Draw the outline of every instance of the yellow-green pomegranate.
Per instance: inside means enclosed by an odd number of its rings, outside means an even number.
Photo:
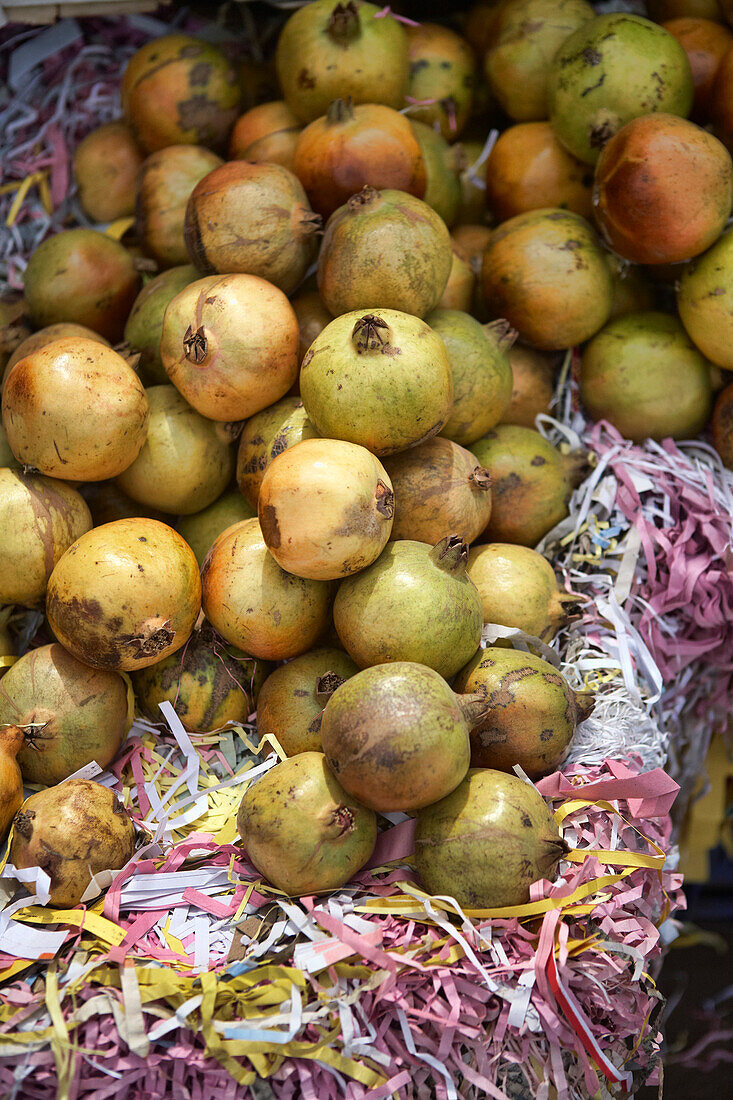
[[[322,752],[305,752],[281,762],[248,787],[241,801],[237,818],[238,830],[249,861],[275,886],[289,895],[302,895],[324,890],[333,890],[345,884],[370,858],[376,842],[377,830],[375,814],[346,792],[328,767]]]
[[[215,629],[230,643],[259,658],[270,660],[285,660],[307,651],[329,626],[332,594],[330,583],[297,577],[283,570],[268,551],[258,521],[251,519],[235,524],[220,535],[212,546],[201,570],[204,613]]]
[[[128,672],[153,664],[184,646],[192,631],[201,606],[201,585],[196,557],[182,538],[170,527],[153,519],[122,519],[92,529],[75,542],[59,560],[49,580],[46,609],[50,626],[58,640],[79,660],[94,667]]]
[[[486,703],[486,711],[471,733],[471,766],[510,771],[519,764],[531,779],[537,779],[555,770],[565,755],[576,729],[593,712],[594,698],[590,691],[577,692],[572,689],[563,675],[546,661],[534,655],[507,648],[494,647],[479,650],[457,677],[455,683],[457,691],[479,693]]]
[[[708,251],[688,264],[681,273],[677,295],[677,304],[681,320],[688,334],[703,354],[713,363],[727,370],[733,370],[733,232],[727,230]]]
[[[257,705],[257,725],[259,737],[267,734],[275,736],[288,757],[307,751],[321,751],[321,721],[326,704],[337,688],[358,671],[358,667],[341,649],[317,648],[286,662],[269,675],[262,686]]]
[[[52,570],[62,555],[74,541],[92,527],[92,516],[82,496],[62,481],[23,473],[20,469],[0,468],[0,604],[18,604],[29,607],[42,603]]]
[[[376,562],[360,573],[341,582],[334,603],[334,621],[340,640],[349,654],[361,668],[384,663],[407,661],[426,665],[447,678],[453,676],[474,653],[480,641],[483,619],[480,596],[466,572],[467,546],[459,536],[446,536],[432,548],[424,543],[407,540],[390,543]]]
[[[557,357],[519,344],[514,344],[508,353],[512,374],[512,392],[510,400],[501,417],[500,423],[517,425],[531,428],[535,427],[537,414],[550,414],[555,387],[555,361]]]
[[[397,662],[366,668],[340,686],[326,704],[321,725],[321,738],[327,762],[345,789],[366,805],[381,812],[413,812],[447,795],[460,783],[468,770],[470,753],[469,732],[485,712],[483,696],[457,696],[440,675],[432,669],[413,662]]]
[[[137,173],[144,159],[144,155],[125,122],[118,119],[93,129],[78,145],[74,151],[73,168],[80,203],[93,222],[105,223],[134,214]]]
[[[7,723],[19,725],[26,731],[26,742],[17,756],[25,782],[49,785],[61,782],[93,760],[104,770],[115,758],[134,719],[135,702],[128,678],[119,673],[91,667],[77,660],[60,645],[55,643],[27,651],[9,670],[0,687],[0,727]]]
[[[205,733],[220,730],[229,722],[245,722],[255,709],[259,692],[271,666],[224,642],[205,620],[201,627],[195,630],[184,648],[151,666],[133,674],[132,679],[138,705],[147,718],[155,722],[161,721],[160,702],[169,701],[186,729],[193,732]]]
[[[81,779],[71,779],[34,794],[27,798],[13,820],[13,835],[9,858],[12,865],[19,869],[39,867],[50,876],[50,905],[68,908],[78,905],[93,876],[106,869],[121,869],[133,855],[135,847],[134,823],[115,792],[97,783]]]
[[[418,318],[395,310],[374,309],[347,313],[331,322],[316,339],[303,360],[300,376],[300,391],[308,418],[321,436],[344,439],[361,445],[380,456],[404,450],[437,434],[447,421],[452,407],[453,389],[450,365],[444,341]]]
[[[296,396],[287,396],[251,417],[245,424],[240,437],[237,459],[237,482],[242,493],[251,506],[256,509],[263,477],[271,462],[285,450],[305,440],[316,438],[318,434],[309,419],[301,399]]]
[[[193,265],[182,265],[168,269],[146,283],[136,298],[125,326],[124,337],[132,351],[140,354],[138,369],[151,383],[164,384],[169,380],[160,359],[160,346],[163,327],[163,319],[167,306],[173,298],[199,276]]]
[[[225,492],[207,507],[190,515],[182,517],[177,526],[177,530],[193,550],[200,567],[216,538],[229,527],[245,519],[256,517],[256,511],[236,488]]]
[[[554,879],[558,863],[569,850],[567,843],[560,837],[558,827],[546,802],[535,788],[514,775],[489,769],[472,770],[452,793],[418,813],[415,842],[415,866],[426,890],[432,894],[452,896],[462,907],[480,910],[522,904],[529,900],[529,888],[537,879]]]
[[[566,624],[581,613],[579,606],[583,597],[559,590],[556,574],[547,559],[529,547],[506,543],[493,543],[470,547],[467,572],[479,591],[483,608],[484,622],[517,629],[547,642]]]
[[[461,200],[461,185],[459,179],[459,159],[456,155],[456,149],[451,149],[444,137],[425,123],[410,118],[412,130],[422,153],[427,179],[426,188],[422,198],[441,218],[449,228],[456,219]]]
[[[44,327],[29,335],[19,343],[9,358],[5,370],[3,385],[13,366],[21,359],[57,340],[69,338],[81,338],[98,342],[109,347],[109,342],[86,326],[73,323],[59,323]]]
[[[409,101],[423,104],[411,112],[411,116],[432,128],[436,127],[444,139],[455,140],[466,126],[472,106],[476,71],[476,57],[468,42],[449,28],[425,22],[407,28],[410,62]]]
[[[202,178],[223,163],[219,156],[203,146],[175,144],[159,150],[146,159],[140,171],[137,184],[136,213],[136,231],[146,253],[164,268],[176,265],[188,265],[190,261],[184,238],[184,225],[187,203],[192,191]]]
[[[358,572],[376,560],[390,537],[394,512],[394,497],[390,480],[380,461],[363,447],[337,439],[310,439],[284,451],[268,466],[261,483],[258,504],[259,521],[268,550],[282,568],[298,576],[318,580],[334,580]]]

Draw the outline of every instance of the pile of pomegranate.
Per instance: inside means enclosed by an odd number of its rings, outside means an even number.
[[[565,516],[588,456],[559,450],[536,429],[536,416],[550,412],[557,371],[567,349],[576,348],[579,393],[588,418],[608,420],[630,440],[691,438],[708,429],[724,464],[733,464],[733,240],[728,225],[733,187],[733,3],[650,2],[649,15],[597,14],[586,0],[480,0],[457,28],[405,21],[363,0],[313,0],[284,19],[272,61],[238,67],[215,45],[176,33],[151,41],[131,58],[121,85],[123,117],[88,134],[75,151],[74,168],[80,206],[99,229],[67,228],[41,243],[27,263],[23,299],[0,301],[4,336],[0,470],[0,656],[13,654],[18,609],[45,609],[45,626],[0,682],[0,830],[13,826],[11,863],[47,872],[51,904],[77,904],[95,871],[123,866],[135,849],[134,825],[108,789],[71,775],[92,761],[109,766],[138,714],[156,722],[167,699],[189,731],[211,733],[256,713],[259,732],[276,737],[286,757],[246,789],[237,818],[250,863],[277,888],[295,895],[340,887],[370,860],[385,813],[416,816],[415,866],[426,889],[478,908],[522,903],[536,879],[551,877],[566,849],[548,807],[530,782],[556,770],[593,705],[541,653],[579,608],[535,546]],[[486,623],[524,632],[531,652],[505,641],[481,646]],[[134,215],[134,228],[119,240],[103,231],[106,223]],[[276,81],[282,98],[262,101],[258,89]],[[23,782],[40,788],[23,803]]]

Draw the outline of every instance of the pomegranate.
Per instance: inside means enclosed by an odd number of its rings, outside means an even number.
[[[242,493],[251,506],[256,509],[263,477],[271,462],[285,450],[307,439],[316,438],[317,434],[306,413],[302,402],[298,396],[287,397],[256,414],[245,424],[240,437],[237,461],[237,482]]]
[[[2,562],[0,573],[0,604],[38,605],[45,597],[48,580],[57,561],[73,542],[92,527],[92,517],[81,495],[61,481],[23,473],[20,469],[0,468],[0,558]]]
[[[191,515],[213,503],[225,489],[234,471],[235,459],[231,442],[216,422],[206,419],[193,409],[172,385],[158,385],[146,390],[150,416],[146,441],[137,458],[117,478],[118,485],[131,499],[147,507],[175,515]]]
[[[411,540],[433,544],[439,541],[444,531],[455,531],[467,543],[473,542],[487,525],[491,511],[490,478],[477,463],[473,454],[449,439],[434,437],[409,450],[385,459],[385,468],[391,481],[397,504],[390,539],[395,540]]]
[[[391,108],[377,104],[365,104],[354,107],[350,100],[336,99],[330,105],[326,114],[310,123],[300,134],[294,156],[293,170],[303,185],[314,210],[325,217],[329,216],[366,184],[376,188],[390,188],[423,198],[426,185],[426,171],[421,150],[407,118]]]
[[[467,255],[459,245],[452,243],[452,250],[453,257],[450,274],[442,295],[437,305],[437,310],[455,310],[463,312],[470,312],[476,288],[476,277],[470,263]]]
[[[10,852],[10,862],[18,869],[41,867],[50,877],[50,905],[68,908],[78,905],[93,876],[104,870],[121,868],[132,858],[135,847],[135,832],[133,822],[115,792],[97,783],[81,779],[72,779],[36,793],[27,798],[13,820],[13,836]],[[33,891],[33,883],[28,883],[28,888]]]
[[[559,862],[570,848],[561,837],[552,813],[537,789],[514,775],[487,769],[470,770],[465,779],[450,795],[418,813],[415,842],[415,866],[426,889],[433,894],[452,896],[464,908],[482,910],[527,903],[531,884],[541,879],[553,879]]]
[[[312,650],[285,663],[269,675],[262,686],[257,705],[257,727],[259,737],[267,735],[274,736],[289,757],[305,751],[321,751],[321,722],[326,703],[337,688],[359,670],[356,665],[341,649],[324,648]]]
[[[232,274],[204,278],[193,282],[172,299],[165,311],[160,348],[161,362],[170,379],[185,398],[199,413],[214,420],[237,421],[253,415],[285,396],[298,374],[298,325],[296,316],[285,295],[265,280],[254,275]]]
[[[13,366],[21,359],[57,340],[77,337],[87,340],[91,340],[109,347],[109,342],[90,329],[85,326],[72,323],[58,323],[43,328],[28,336],[20,342],[8,360],[3,380],[3,385]]]
[[[655,310],[655,298],[654,289],[639,269],[612,253],[606,253],[606,259],[612,278],[612,300],[609,321],[628,313]]]
[[[177,525],[177,530],[194,552],[200,567],[213,543],[219,535],[229,527],[242,520],[256,517],[256,512],[237,488],[225,492],[206,508],[181,518]]]
[[[486,161],[486,202],[498,221],[503,221],[531,210],[553,207],[567,209],[589,220],[592,214],[593,172],[589,167],[568,153],[555,136],[552,126],[546,120],[523,123],[509,127],[499,137]]]
[[[288,295],[297,287],[316,254],[316,236],[321,226],[321,219],[311,209],[301,183],[293,173],[280,165],[251,163],[237,160],[226,163],[205,176],[192,191],[186,210],[184,235],[190,258],[202,273],[244,273],[266,279]]]
[[[117,754],[134,718],[135,701],[128,678],[119,673],[93,668],[78,661],[60,645],[55,643],[27,651],[14,665],[3,680],[0,690],[0,727],[7,723],[20,725],[26,731],[26,744],[21,747],[18,758],[25,782],[51,785],[61,782],[92,760],[105,769]]]
[[[190,261],[184,238],[184,225],[187,203],[193,189],[206,175],[223,163],[220,157],[202,146],[173,145],[152,154],[145,160],[138,178],[136,208],[136,231],[145,251],[163,267],[187,265]]]
[[[124,329],[124,338],[132,351],[140,354],[138,368],[152,383],[161,384],[169,382],[160,358],[160,347],[165,311],[170,301],[187,286],[199,277],[193,265],[183,265],[168,269],[146,283],[135,300]]]
[[[361,668],[383,663],[406,661],[427,665],[447,679],[454,675],[475,652],[480,640],[483,622],[481,599],[475,586],[466,574],[467,546],[459,536],[446,536],[432,548],[420,542],[406,540],[390,543],[376,562],[360,573],[341,582],[334,603],[334,621],[339,638],[349,654]]]
[[[733,43],[733,36],[727,28],[707,18],[688,17],[673,18],[661,25],[680,43],[686,53],[691,67],[694,95],[691,117],[704,124],[708,121],[714,109],[715,103],[713,90],[716,76],[723,57]]]
[[[435,307],[446,285],[452,262],[451,244],[447,228],[437,214],[423,201],[403,192],[365,187],[332,215],[327,224],[318,263],[318,289],[328,310],[336,316],[355,310],[372,311],[376,308],[399,310],[421,317]]]
[[[8,467],[9,468],[20,468],[20,464],[12,453],[4,427],[0,424],[0,468]]]
[[[37,328],[61,322],[72,322],[86,326],[113,342],[122,338],[125,321],[139,289],[140,279],[132,258],[122,244],[106,235],[90,229],[77,228],[59,232],[44,241],[33,251],[24,274],[24,294],[31,320]]]
[[[17,754],[26,742],[25,732],[16,726],[10,725],[0,729],[0,842],[4,843],[8,830],[15,815],[22,805],[24,796],[22,776],[17,760]]]
[[[129,128],[123,120],[115,120],[95,129],[81,141],[74,152],[73,169],[81,205],[92,221],[105,223],[134,214],[135,209],[136,177],[144,157]]]
[[[587,470],[586,455],[579,453],[563,455],[535,430],[519,426],[500,424],[471,446],[478,460],[489,472],[492,483],[492,515],[485,535],[490,541],[507,542],[533,547],[559,522],[568,515],[568,504],[574,488],[579,484]]]
[[[604,147],[596,167],[593,197],[596,219],[606,240],[616,253],[633,262],[647,264],[680,262],[703,252],[720,236],[730,213],[733,200],[733,163],[727,150],[717,139],[692,123],[672,115],[654,114],[635,119],[622,128]]]
[[[524,342],[543,350],[564,349],[587,340],[599,330],[608,318],[611,306],[612,281],[602,248],[587,221],[571,211],[549,208],[512,217],[494,231],[482,261],[482,289],[486,304],[492,315],[506,318]]]
[[[269,665],[222,641],[205,620],[199,629],[195,629],[185,647],[153,665],[134,673],[132,677],[137,702],[144,715],[154,722],[161,722],[160,702],[169,701],[186,729],[193,732],[206,733],[220,730],[229,722],[244,723],[255,709],[260,689],[270,669]]]
[[[729,469],[733,470],[733,385],[728,385],[719,395],[715,404],[712,421],[712,429],[713,443],[724,465]]]
[[[259,163],[277,163],[292,171],[294,154],[302,127],[300,122],[284,101],[278,100],[255,105],[238,119],[231,134],[229,146],[229,160],[239,159]]]
[[[468,42],[449,28],[432,23],[423,23],[407,27],[410,69],[407,101],[416,105],[410,115],[432,128],[436,127],[445,139],[454,140],[465,128],[472,107],[476,68],[475,56]]]
[[[94,667],[126,672],[151,665],[185,645],[200,611],[201,587],[196,557],[182,538],[168,525],[145,518],[123,519],[94,528],[72,544],[54,568],[49,581],[46,606],[48,619],[55,636],[74,657]]]
[[[478,589],[482,602],[484,622],[519,629],[548,643],[561,628],[580,615],[579,605],[584,598],[567,592],[560,591],[554,571],[548,560],[529,547],[511,544],[494,543],[470,547],[467,568],[468,574]]]
[[[538,414],[550,414],[555,385],[555,373],[554,358],[546,353],[540,352],[517,343],[510,348],[508,354],[513,378],[511,398],[498,422],[505,424],[513,424],[533,429]]]
[[[394,513],[394,496],[390,479],[380,461],[365,448],[338,439],[309,439],[284,450],[266,469],[261,483],[258,502],[259,521],[267,548],[281,567],[296,576],[317,580],[334,580],[357,572],[376,560],[389,539]]]
[[[0,379],[6,371],[7,364],[17,348],[31,333],[28,323],[25,301],[20,295],[16,294],[0,296]],[[0,381],[0,389],[3,387]]]
[[[463,23],[463,30],[466,40],[471,43],[478,57],[483,57],[493,42],[499,29],[499,20],[505,0],[477,0],[471,6],[465,16]]]
[[[46,475],[71,480],[102,480],[119,474],[133,462],[143,446],[148,428],[148,403],[142,384],[135,373],[118,353],[95,341],[72,338],[53,342],[16,363],[10,373],[2,393],[2,418],[13,453],[23,463]]]
[[[676,317],[662,313],[630,313],[609,323],[584,349],[580,375],[580,397],[593,419],[607,419],[627,438],[639,442],[647,438],[694,438],[704,426],[710,413],[711,391],[709,364],[691,341]]]
[[[364,669],[338,688],[326,704],[321,723],[321,738],[327,762],[346,790],[368,807],[381,812],[411,812],[431,804],[451,792],[467,774],[470,753],[469,730],[478,722],[487,708],[482,695],[457,696],[438,673],[423,665],[410,662],[395,662]]]
[[[418,318],[395,310],[373,309],[367,312],[355,311],[338,317],[327,326],[312,344],[301,365],[300,388],[306,413],[317,432],[323,436],[344,439],[361,445],[381,456],[403,450],[435,435],[446,424],[452,408],[453,392],[450,363],[443,340]]]
[[[733,250],[733,234],[726,230],[707,252],[686,266],[680,276],[677,293],[677,304],[679,315],[688,334],[702,353],[713,363],[728,370],[733,370]]]
[[[238,113],[242,91],[236,69],[216,46],[188,35],[172,34],[156,38],[142,46],[129,61],[122,78],[121,92],[123,113],[138,143],[149,153],[177,144],[209,146],[216,149],[224,147]]]
[[[304,752],[282,761],[248,787],[241,801],[237,818],[238,829],[249,860],[275,887],[291,895],[302,895],[324,890],[333,890],[345,884],[369,859],[374,849],[377,835],[376,815],[347,793],[329,769],[321,752]]]
[[[539,120],[548,118],[548,75],[554,55],[568,37],[594,19],[594,9],[584,0],[509,0],[500,7],[497,32],[486,54],[484,65],[493,95],[510,118],[520,121]]]
[[[447,226],[451,226],[456,219],[461,200],[461,186],[459,178],[457,147],[451,148],[443,136],[424,123],[411,119],[411,128],[421,152],[425,168],[426,184],[424,192],[420,197],[437,213]]]
[[[471,766],[510,771],[518,763],[531,779],[535,779],[554,771],[564,757],[578,725],[591,715],[594,707],[594,697],[590,691],[576,692],[552,665],[538,657],[512,649],[498,648],[480,649],[455,680],[457,691],[478,693],[485,703],[484,715],[471,731]]]
[[[549,73],[549,117],[558,138],[575,157],[588,164],[595,164],[604,145],[628,121],[651,112],[663,112],[686,117],[691,109],[693,98],[692,74],[686,53],[677,40],[660,26],[642,17],[623,12],[615,12],[594,18],[564,40],[551,63]]]
[[[492,238],[493,232],[489,226],[480,224],[460,224],[453,229],[451,235],[453,244],[459,246],[467,256],[472,267],[476,273],[480,273],[482,257]]]
[[[331,587],[329,583],[296,577],[282,569],[268,551],[258,521],[252,519],[243,521],[225,530],[214,543],[202,567],[203,605],[206,617],[225,640],[258,658],[270,660],[285,660],[306,652],[325,631],[330,623]]]
[[[482,327],[469,313],[438,309],[428,315],[426,322],[441,338],[446,346],[453,379],[454,404],[451,414],[440,434],[462,445],[469,445],[498,423],[511,397],[512,375],[508,353],[517,335],[503,319]]]
[[[478,162],[483,155],[485,140],[475,141],[463,139],[459,145],[453,147],[454,163],[459,172],[460,202],[455,221],[461,225],[473,225],[480,224],[487,218],[486,201],[486,187],[483,179],[484,169]],[[490,94],[484,84],[483,90],[488,98]],[[481,84],[478,85],[477,93],[481,91]]]
[[[276,56],[277,75],[286,101],[296,115],[306,123],[322,116],[335,98],[351,96],[354,103],[379,103],[398,109],[402,107],[408,84],[409,63],[407,41],[403,26],[393,17],[375,18],[380,9],[374,4],[352,0],[316,0],[290,15],[279,37]]]

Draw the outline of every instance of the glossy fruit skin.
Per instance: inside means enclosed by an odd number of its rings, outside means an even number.
[[[339,6],[332,0],[316,0],[289,16],[278,41],[276,56],[277,73],[285,100],[296,115],[306,124],[323,115],[335,98],[351,96],[354,104],[380,103],[398,110],[403,106],[408,84],[409,70],[407,38],[403,26],[393,18],[375,18],[380,7],[370,3],[345,3]]]
[[[609,321],[628,313],[655,310],[656,299],[652,283],[648,281],[644,272],[609,251],[606,258],[612,278],[612,301]]]
[[[128,680],[119,673],[91,668],[75,659],[60,645],[53,643],[26,652],[7,673],[0,690],[0,726],[10,722],[32,730],[31,740],[19,752],[18,759],[25,782],[51,785],[60,782],[93,760],[104,770],[117,754],[134,718],[134,701]]]
[[[258,276],[272,283],[286,294],[290,294],[299,284],[316,253],[316,234],[320,227],[320,220],[311,210],[301,183],[293,173],[280,165],[230,161],[206,175],[191,192],[186,211],[184,235],[189,256],[202,274],[240,273]]]
[[[379,189],[391,189],[406,192],[423,199],[426,183],[425,166],[420,148],[407,118],[391,108],[376,104],[352,105],[340,99],[330,105],[327,113],[309,124],[299,136],[293,162],[293,170],[303,185],[314,210],[326,219],[366,184]]]
[[[447,27],[428,22],[407,28],[410,65],[408,95],[413,101],[435,100],[409,113],[412,120],[416,119],[432,127],[437,124],[443,138],[452,141],[458,137],[467,123],[472,106],[476,72],[476,59],[473,51],[466,40]]]
[[[160,349],[161,362],[169,378],[190,405],[202,415],[213,420],[228,422],[243,420],[276,402],[287,393],[298,374],[298,329],[297,318],[285,295],[269,282],[256,276],[237,273],[223,276],[210,276],[191,283],[169,302],[164,315]]]
[[[291,304],[298,320],[299,339],[298,346],[298,360],[300,364],[314,340],[334,318],[326,308],[316,290],[303,291],[291,299]]]
[[[122,120],[116,120],[95,129],[78,144],[74,153],[73,167],[81,205],[92,220],[98,222],[109,222],[134,214],[136,187],[136,177],[145,156],[135,141],[130,130]]]
[[[687,332],[701,352],[713,363],[728,370],[733,370],[733,290],[730,285],[733,272],[733,233],[728,229],[708,251],[686,266],[680,277],[677,293],[677,305],[680,318]]]
[[[509,403],[503,413],[499,422],[532,428],[536,427],[536,416],[541,413],[549,415],[551,411],[550,405],[555,390],[555,370],[552,356],[516,343],[508,352],[512,375],[512,391]]]
[[[222,729],[229,722],[245,723],[256,707],[259,691],[271,668],[267,662],[257,661],[246,653],[226,644],[217,636],[208,623],[204,622],[199,630],[195,630],[184,650],[169,656],[149,667],[133,674],[132,679],[138,705],[147,718],[154,722],[163,721],[159,705],[163,701],[170,702],[185,728],[190,731],[204,733]]]
[[[580,215],[550,207],[511,218],[494,231],[483,256],[481,273],[483,297],[491,316],[503,317],[517,330],[522,341],[542,350],[566,349],[593,336],[607,320],[611,306],[612,282],[602,249],[590,225]]]
[[[691,67],[694,89],[694,97],[691,117],[702,124],[708,121],[714,108],[714,87],[716,75],[723,57],[733,42],[733,36],[727,28],[709,18],[681,17],[664,22],[662,26],[679,41],[687,54]]]
[[[383,812],[413,812],[450,793],[463,779],[469,767],[469,725],[452,690],[437,672],[417,663],[397,662],[363,669],[337,689],[326,705],[321,726],[323,749],[329,766],[346,790],[370,808]]]
[[[596,17],[564,41],[553,59],[549,80],[549,118],[559,139],[575,157],[588,164],[595,164],[605,143],[628,121],[651,112],[662,112],[688,117],[693,101],[693,85],[690,65],[684,50],[673,36],[651,21],[624,11]]]
[[[49,581],[46,606],[48,619],[56,638],[79,660],[96,668],[131,671],[153,664],[184,646],[193,629],[201,606],[201,584],[195,556],[183,539],[170,527],[153,519],[137,518],[114,521],[92,530],[73,543],[57,564]]]
[[[348,795],[326,764],[325,758],[321,752],[304,752],[280,762],[245,791],[237,816],[238,829],[249,861],[276,887],[291,895],[311,894],[317,891],[335,889],[343,885],[369,860],[376,842],[377,830],[375,814]]]
[[[237,488],[225,492],[207,507],[187,516],[182,517],[177,525],[177,530],[192,549],[201,567],[211,547],[218,536],[229,527],[243,520],[256,517],[256,512]]]
[[[62,339],[79,337],[88,340],[96,341],[106,346],[110,346],[108,341],[88,327],[73,323],[59,323],[44,327],[26,337],[16,348],[8,360],[3,377],[3,385],[16,362],[23,358],[57,340]]]
[[[23,473],[21,469],[0,468],[0,558],[2,562],[0,573],[0,605],[20,604],[29,608],[41,604],[45,596],[48,580],[57,561],[73,542],[92,527],[92,517],[82,496],[62,481]]]
[[[548,118],[548,73],[554,55],[565,40],[594,17],[593,7],[584,0],[510,0],[501,7],[497,21],[497,32],[485,56],[484,69],[493,94],[509,117],[517,121],[541,120]]]
[[[440,217],[449,228],[455,221],[461,204],[461,184],[459,176],[460,148],[449,146],[445,138],[426,124],[411,118],[410,123],[412,131],[420,148],[425,167],[426,183],[424,193],[420,196]]]
[[[596,220],[608,244],[620,256],[639,264],[672,263],[689,259],[703,252],[718,239],[730,214],[733,201],[733,161],[721,142],[694,124],[673,115],[653,114],[631,121],[605,145],[596,167],[593,197]]]
[[[558,589],[558,581],[550,562],[531,548],[514,544],[490,543],[470,547],[467,571],[481,595],[484,622],[521,630],[548,643],[563,623],[563,598]]]
[[[451,244],[447,228],[437,214],[423,201],[403,192],[366,188],[333,213],[327,224],[318,261],[318,289],[328,310],[335,316],[356,310],[393,309],[423,317],[436,305],[446,285],[452,262]]]
[[[268,660],[285,660],[306,652],[327,629],[330,619],[332,588],[328,582],[307,580],[285,572],[268,552],[258,521],[252,518],[236,524],[224,531],[214,543],[202,567],[203,605],[206,617],[226,640],[256,657]]]
[[[115,476],[128,467],[139,454],[147,434],[149,411],[144,389],[137,375],[118,353],[96,341],[73,338],[53,342],[16,363],[10,372],[2,394],[3,423],[13,452],[20,461],[48,476],[72,480],[95,481]]]
[[[628,314],[611,322],[592,339],[583,352],[580,375],[580,397],[593,419],[608,419],[625,437],[637,442],[650,438],[659,440],[667,437],[693,439],[702,430],[710,414],[711,398],[709,363],[692,342],[677,318],[667,314],[649,312]]]
[[[355,442],[380,456],[404,450],[438,433],[449,417],[453,399],[452,377],[445,344],[424,322],[403,312],[389,309],[372,309],[367,312],[354,311],[335,318],[313,342],[302,363],[300,377],[301,396],[310,421],[320,435]],[[389,404],[383,399],[386,392],[390,393]]]
[[[718,396],[715,404],[712,421],[712,429],[713,443],[723,463],[728,469],[733,470],[733,385],[728,385]]]
[[[473,444],[471,448],[481,465],[487,469],[492,480],[493,505],[491,518],[485,534],[487,541],[508,542],[534,547],[550,529],[568,514],[568,503],[572,494],[573,482],[567,474],[561,454],[535,430],[511,425],[499,425]]]
[[[229,145],[229,160],[242,159],[259,163],[276,163],[293,171],[293,159],[302,125],[284,101],[276,100],[254,106],[238,119],[231,134]]]
[[[143,448],[132,464],[117,477],[117,485],[132,499],[144,506],[174,515],[191,515],[214,502],[223,492],[230,480],[234,469],[235,459],[231,442],[220,430],[216,422],[205,418],[190,406],[172,385],[150,386],[146,391],[150,414],[147,436]]]
[[[140,287],[140,279],[130,254],[119,242],[94,230],[77,228],[60,232],[41,243],[32,253],[24,274],[24,293],[32,323],[38,328],[61,322],[70,322],[85,325],[112,342],[121,340],[126,318]]]
[[[406,540],[390,543],[371,567],[340,583],[334,604],[334,622],[340,639],[349,654],[361,668],[397,661],[412,661],[434,669],[447,679],[457,672],[478,646],[483,622],[480,597],[463,569],[454,572],[444,571],[433,559],[435,549],[419,542]],[[441,629],[435,630],[436,609],[441,609]]]
[[[277,455],[264,473],[258,499],[258,517],[268,550],[283,569],[298,576],[316,580],[335,580],[355,573],[371,564],[379,555],[389,539],[394,515],[394,496],[389,476],[380,461],[363,447],[339,439],[310,439],[299,443]]]
[[[16,868],[40,867],[50,875],[50,905],[71,908],[78,905],[93,875],[108,869],[120,869],[131,859],[135,848],[135,831],[133,822],[115,792],[97,783],[82,779],[72,779],[40,791],[27,798],[13,820],[14,833],[9,859]]]
[[[262,686],[257,705],[258,736],[274,735],[288,756],[307,751],[322,751],[320,731],[323,712],[333,683],[345,681],[358,672],[358,666],[340,649],[316,648],[281,665],[269,675]]]
[[[589,167],[571,155],[558,141],[548,121],[534,121],[519,124],[508,128],[500,135],[486,162],[486,202],[498,220],[502,221],[531,210],[552,207],[567,209],[589,220],[592,214],[592,196],[593,174]]]
[[[184,225],[187,203],[193,189],[205,176],[223,163],[220,157],[208,149],[195,145],[171,145],[149,156],[143,164],[138,178],[136,208],[136,230],[146,252],[164,268],[191,264],[184,238]]]
[[[151,383],[165,384],[168,380],[160,358],[160,345],[165,311],[170,301],[188,285],[199,277],[194,265],[182,265],[167,269],[149,281],[138,294],[125,325],[124,338],[133,351],[140,354],[138,370]]]
[[[216,149],[224,147],[237,115],[241,98],[241,88],[236,69],[216,46],[186,35],[172,34],[152,40],[139,49],[128,64],[123,75],[121,89],[123,113],[138,143],[148,154],[175,144],[203,145]]]
[[[453,242],[452,249],[453,256],[450,274],[442,295],[437,305],[436,309],[456,310],[462,312],[470,312],[476,288],[476,277],[466,254],[460,246]]]
[[[318,434],[309,419],[300,398],[296,396],[286,396],[279,401],[251,417],[244,426],[240,436],[237,458],[237,480],[241,493],[256,511],[262,480],[268,467],[275,458],[285,450],[307,439],[317,438]]]

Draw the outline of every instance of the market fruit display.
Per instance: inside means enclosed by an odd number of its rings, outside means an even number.
[[[239,488],[244,497],[256,512],[261,484],[267,468],[276,457],[288,448],[318,435],[310,420],[300,397],[287,396],[247,419],[239,439],[236,476]]]
[[[146,253],[157,261],[162,268],[185,265],[191,263],[184,238],[184,227],[187,204],[191,193],[200,180],[222,164],[221,158],[209,149],[198,145],[168,145],[151,155],[143,162],[138,179],[136,205],[136,232]]]

